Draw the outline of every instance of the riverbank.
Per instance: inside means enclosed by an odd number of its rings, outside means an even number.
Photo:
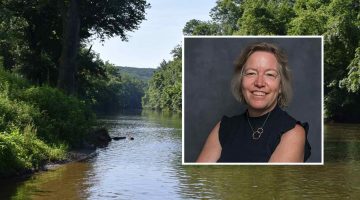
[[[56,88],[52,88],[46,85],[39,86],[33,85],[26,80],[15,74],[5,71],[0,67],[0,150],[0,177],[2,178],[27,174],[32,171],[40,169],[49,161],[62,160],[66,159],[66,154],[69,148],[81,146],[82,141],[96,124],[96,120],[95,115],[88,104],[84,101],[74,96],[69,96]]]
[[[95,152],[95,156],[78,162],[72,162],[61,165],[55,169],[50,169],[46,172],[37,173],[23,181],[5,181],[0,190],[0,199],[60,199],[103,199],[156,199],[160,196],[166,199],[181,199],[179,195],[174,196],[174,188],[179,186],[179,181],[177,173],[181,162],[181,115],[170,116],[162,113],[150,111],[146,113],[130,114],[122,114],[99,118],[99,122],[106,127],[108,127],[109,133],[113,139],[106,148],[98,148]],[[126,137],[125,139],[115,140],[116,137]],[[144,193],[138,191],[144,189]],[[132,141],[130,137],[135,138]]]
[[[50,162],[45,165],[44,166],[42,170],[43,171],[52,170],[57,168],[61,166],[62,165],[67,164],[73,162],[79,162],[84,161],[91,158],[97,156],[96,149],[75,149],[77,150],[72,150],[67,153],[66,158],[66,159],[54,162]]]
[[[26,179],[30,177],[36,173],[39,173],[50,170],[53,170],[65,164],[67,164],[73,162],[79,162],[93,157],[96,156],[96,149],[75,149],[66,153],[66,155],[65,159],[61,160],[53,161],[45,163],[41,166],[38,168],[27,169],[8,176],[1,177],[1,182],[5,180],[22,180]]]
[[[65,153],[64,159],[55,160],[44,162],[39,166],[35,168],[35,167],[28,169],[20,170],[15,173],[10,174],[6,176],[2,176],[1,179],[25,179],[31,176],[35,173],[50,170],[55,169],[60,166],[66,164],[73,162],[79,162],[96,156],[96,149],[106,147],[112,139],[109,135],[108,130],[104,128],[95,128],[85,137],[81,143],[80,147],[71,149]]]

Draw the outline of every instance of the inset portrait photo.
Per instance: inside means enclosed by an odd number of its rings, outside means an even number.
[[[322,36],[184,36],[183,45],[183,156],[182,164],[268,165],[276,164],[293,165],[323,165],[323,40]]]

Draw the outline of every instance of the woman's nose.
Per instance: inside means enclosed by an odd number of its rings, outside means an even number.
[[[255,78],[255,83],[254,83],[256,87],[264,87],[265,86],[265,82],[264,77],[263,75],[257,75],[256,80]]]

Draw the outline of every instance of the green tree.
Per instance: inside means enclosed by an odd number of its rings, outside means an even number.
[[[147,85],[142,81],[137,79],[127,74],[122,74],[121,89],[122,89],[119,98],[119,100],[121,104],[121,108],[124,109],[141,109],[142,107],[142,98],[144,95],[144,89]]]
[[[181,68],[182,50],[180,46],[176,46],[172,51],[173,59],[167,62],[163,61],[160,65],[159,69],[155,72],[153,76],[150,80],[148,89],[145,91],[145,95],[142,99],[142,104],[144,108],[159,110],[165,110],[172,111],[181,112],[182,100],[181,81],[182,73]]]
[[[348,74],[349,75],[340,81],[340,86],[343,87],[341,88],[346,87],[349,92],[358,92],[360,89],[360,48],[359,46],[356,50],[355,56],[353,60],[351,62],[347,69],[349,70]]]
[[[108,62],[103,62],[96,53],[90,50],[82,49],[80,55],[79,73],[81,74],[79,77],[79,91],[78,95],[88,103],[97,113],[111,113],[120,111],[122,109],[141,109],[141,99],[144,94],[144,89],[147,85],[142,81],[130,76],[124,72],[120,73],[119,68]]]
[[[359,7],[356,1],[348,0],[334,0],[330,1],[326,0],[313,0],[309,1],[301,0],[297,0],[294,5],[296,15],[289,24],[289,33],[296,35],[324,35],[325,48],[324,49],[324,84],[326,116],[339,121],[354,119],[359,111],[354,106],[356,101],[360,100],[358,95],[349,93],[348,91],[356,91],[357,76],[356,73],[356,49],[359,45]]]
[[[323,34],[326,30],[326,25],[328,18],[326,9],[327,5],[322,2],[318,0],[313,0],[309,1],[303,0],[297,0],[294,5],[295,16],[289,24],[289,28],[288,33],[292,35],[319,35]]]
[[[58,34],[61,30],[60,22],[56,19],[58,18],[56,10],[54,10],[56,3],[55,1],[24,1],[13,0],[9,1],[1,1],[1,6],[4,14],[0,15],[3,26],[2,32],[6,34],[1,35],[2,44],[1,44],[2,54],[5,60],[10,60],[13,62],[8,62],[5,67],[7,69],[12,69],[23,74],[34,83],[41,84],[47,81],[52,81],[56,83],[57,77],[57,62],[59,58],[61,46],[59,34]]]
[[[221,33],[221,28],[218,24],[213,22],[209,22],[193,19],[189,21],[188,21],[183,29],[184,36],[185,35],[220,35]]]
[[[140,22],[145,19],[145,9],[148,5],[145,0],[141,0],[111,1],[107,2],[101,1],[87,1],[71,0],[68,3],[61,6],[61,14],[63,22],[62,51],[60,58],[60,62],[58,83],[58,87],[70,93],[75,93],[76,58],[78,52],[80,39],[80,25],[84,23],[83,27],[85,28],[85,33],[87,30],[87,35],[92,35],[91,31],[99,35],[102,39],[105,37],[112,37],[118,35],[125,41],[127,38],[125,32],[137,29]],[[89,9],[94,12],[81,12]],[[93,19],[89,21],[87,18]]]
[[[232,35],[233,33],[234,32],[239,30],[239,27],[237,22],[240,17],[242,16],[243,12],[241,5],[243,1],[241,0],[218,0],[215,7],[211,9],[210,14],[211,17],[213,21],[219,24],[222,30],[221,32],[225,35]]]
[[[15,60],[27,74],[33,82],[42,83],[56,76],[54,83],[72,94],[75,90],[75,82],[77,70],[77,55],[79,52],[80,43],[84,43],[92,36],[96,36],[103,40],[110,37],[118,36],[127,41],[126,32],[134,30],[138,28],[141,21],[145,19],[145,9],[149,7],[145,0],[105,1],[96,0],[92,1],[69,0],[65,1],[48,0],[42,1],[30,1],[11,0],[7,1],[1,1],[1,9],[7,14],[0,14],[1,22],[5,23],[9,26],[17,25],[8,23],[19,20],[24,22],[22,27],[13,27],[19,34],[24,33],[22,39],[26,45],[21,45],[20,56],[22,59]],[[7,44],[11,46],[18,46],[10,41]],[[15,54],[16,52],[7,51],[11,54]],[[5,41],[8,38],[0,38]],[[17,67],[15,63],[12,68]],[[2,49],[6,48],[4,44]],[[41,78],[37,80],[36,76]],[[2,56],[7,55],[3,53]],[[48,69],[55,69],[54,71]]]
[[[275,0],[271,0],[266,2],[258,0],[253,1],[247,0],[218,0],[215,7],[211,11],[211,16],[214,22],[220,25],[221,34],[246,35],[324,35],[324,101],[326,117],[339,121],[359,121],[359,116],[360,110],[357,105],[360,100],[360,60],[360,3],[356,0],[297,0],[293,1]],[[194,24],[194,31],[197,26]]]
[[[325,105],[326,111],[330,118],[334,119],[337,121],[355,121],[359,119],[360,108],[359,110],[356,102],[360,102],[360,95],[356,93],[347,92],[357,88],[352,88],[357,79],[351,74],[356,74],[356,50],[360,45],[360,19],[359,15],[360,11],[360,6],[357,0],[332,0],[326,8],[329,18],[326,25],[326,31],[324,34],[325,45],[324,66]]]
[[[239,29],[233,34],[240,35],[283,35],[287,34],[287,25],[288,23],[294,15],[294,12],[292,8],[292,4],[287,1],[283,0],[274,0],[266,1],[256,0],[254,1],[244,1],[242,5],[243,13],[241,17],[237,21]]]

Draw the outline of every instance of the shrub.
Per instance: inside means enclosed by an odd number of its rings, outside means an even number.
[[[7,95],[11,95],[12,98],[16,97],[21,90],[22,89],[24,89],[30,87],[30,86],[29,82],[25,79],[21,77],[17,74],[12,73],[5,71],[0,65],[0,91],[1,93],[5,93]]]
[[[45,162],[53,160],[60,160],[65,159],[65,154],[67,147],[66,145],[50,146],[45,143],[36,137],[36,132],[31,125],[24,127],[23,133],[20,133],[19,129],[15,129],[8,133],[6,132],[0,133],[0,177],[11,175],[23,172],[27,170],[37,169],[42,166]]]
[[[12,100],[5,94],[0,92],[0,131],[10,131],[10,130],[15,128],[24,129],[27,124],[32,124],[34,118],[39,118],[40,116],[40,111],[35,107],[25,102],[16,100]]]
[[[26,90],[22,96],[23,100],[28,102],[39,108],[41,111],[41,115],[36,117],[34,121],[38,129],[39,136],[47,141],[63,141],[67,142],[72,146],[78,146],[82,139],[93,124],[95,119],[94,115],[90,109],[81,101],[74,97],[65,95],[64,93],[57,89],[46,86],[42,86],[40,87],[32,87]]]

